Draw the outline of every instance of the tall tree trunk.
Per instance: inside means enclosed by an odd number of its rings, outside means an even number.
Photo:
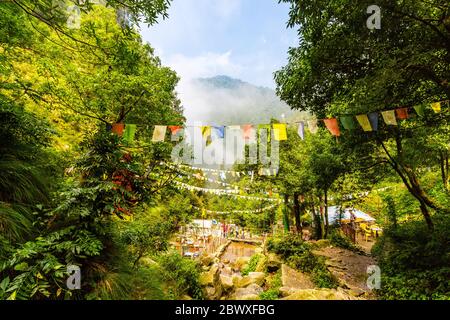
[[[298,193],[294,193],[294,215],[295,219],[296,229],[297,234],[302,234],[302,230],[300,218],[300,210],[299,195]]]
[[[314,227],[315,233],[314,235],[316,240],[320,239],[322,238],[320,213],[319,215],[316,211],[314,201],[311,201],[311,211],[313,215],[314,223]]]
[[[289,222],[288,211],[288,207],[289,195],[285,194],[284,196],[284,200],[285,204],[283,210],[283,223],[285,232],[289,232],[290,228]]]
[[[391,166],[397,173],[400,177],[410,193],[418,200],[422,214],[427,225],[430,230],[434,230],[434,225],[432,221],[429,209],[430,208],[440,211],[447,211],[442,208],[438,207],[428,196],[422,188],[418,180],[416,175],[412,169],[402,161],[402,156],[401,139],[398,135],[396,138],[397,146],[397,151],[399,155],[398,160],[394,159],[394,158],[389,152],[383,142],[380,140],[381,145],[389,159],[389,162]]]
[[[325,222],[324,212],[323,201],[321,194],[319,197],[319,204],[320,220],[321,234],[321,238],[325,238],[326,237]]]

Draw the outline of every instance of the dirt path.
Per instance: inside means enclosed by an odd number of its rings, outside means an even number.
[[[329,247],[322,248],[314,251],[314,254],[325,257],[328,268],[339,280],[342,286],[352,290],[358,295],[363,295],[365,292],[370,299],[372,295],[366,285],[367,277],[367,267],[371,265],[375,265],[376,261],[371,256],[358,254],[352,251],[336,247],[329,246]]]

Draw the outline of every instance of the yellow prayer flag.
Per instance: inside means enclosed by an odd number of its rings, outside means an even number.
[[[439,102],[435,102],[437,103],[432,103],[431,106],[435,113],[439,113],[441,110],[441,103]]]
[[[370,122],[367,115],[363,114],[364,115],[357,115],[356,118],[359,124],[360,124],[364,131],[372,131],[371,123]]]
[[[273,124],[274,135],[274,139],[277,141],[280,141],[287,140],[286,124]]]
[[[165,140],[165,138],[167,127],[165,126],[156,125],[153,133],[152,142],[161,142]]]
[[[395,111],[393,110],[387,110],[389,111],[385,111],[381,112],[384,120],[387,125],[397,125],[397,119],[396,121]]]

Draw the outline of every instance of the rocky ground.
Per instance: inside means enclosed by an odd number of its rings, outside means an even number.
[[[374,260],[368,255],[360,254],[347,250],[334,247],[326,243],[312,253],[325,257],[327,266],[331,273],[338,279],[340,284],[337,289],[317,288],[307,275],[286,265],[274,254],[263,254],[263,250],[260,246],[255,248],[255,253],[261,256],[255,271],[243,276],[241,272],[245,269],[251,257],[238,257],[231,261],[227,259],[221,259],[230,242],[220,248],[215,255],[202,256],[201,261],[204,271],[201,275],[200,280],[207,299],[216,300],[260,300],[260,294],[266,290],[270,281],[276,273],[281,274],[281,285],[279,289],[280,298],[287,300],[345,300],[368,299],[374,298],[366,286],[367,266],[375,264]]]

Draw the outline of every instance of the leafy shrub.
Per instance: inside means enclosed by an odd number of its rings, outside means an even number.
[[[311,279],[318,287],[333,288],[337,288],[337,281],[333,275],[328,271],[323,257],[318,257],[312,253],[312,246],[305,242],[299,237],[294,235],[290,235],[281,239],[270,239],[268,243],[268,249],[278,254],[292,267],[300,270],[311,275]]]
[[[435,217],[435,230],[431,233],[422,221],[414,221],[400,224],[395,228],[388,228],[373,247],[372,253],[376,256],[382,272],[381,277],[381,287],[377,294],[382,298],[387,299],[450,299],[450,231],[450,221],[449,217],[441,218]]]
[[[254,272],[261,258],[261,255],[259,254],[254,254],[251,258],[246,268],[243,269],[242,274],[243,276],[247,275],[251,272]]]
[[[277,300],[279,297],[279,290],[277,289],[270,289],[268,290],[263,292],[259,294],[260,299],[263,300]]]
[[[200,266],[196,261],[184,258],[176,251],[172,251],[160,256],[158,259],[164,279],[171,284],[170,288],[172,298],[176,299],[186,294],[190,295],[193,299],[202,299],[203,297],[202,291],[199,280],[200,272]]]
[[[344,236],[337,230],[333,230],[330,234],[330,238],[329,238],[332,245],[359,253],[364,253],[364,251],[357,246],[349,239],[345,236]]]

